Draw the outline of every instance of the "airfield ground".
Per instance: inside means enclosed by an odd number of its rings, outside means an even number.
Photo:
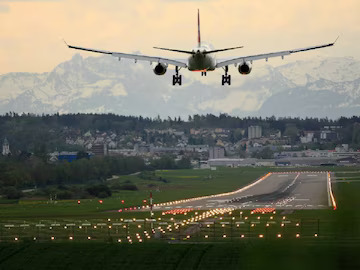
[[[156,221],[147,220],[149,212],[105,212],[114,207],[110,198],[108,208],[93,210],[99,205],[89,201],[80,208],[74,201],[56,205],[60,210],[47,214],[53,206],[41,203],[22,206],[28,213],[33,209],[42,208],[35,217],[28,216],[22,217],[16,205],[4,212],[9,216],[0,218],[0,269],[20,269],[22,265],[28,265],[27,269],[51,268],[52,264],[57,265],[61,262],[65,265],[64,269],[77,269],[77,261],[89,269],[113,269],[118,265],[136,268],[146,267],[150,269],[205,269],[238,268],[245,266],[254,268],[285,269],[291,261],[291,269],[303,269],[308,266],[330,269],[360,269],[360,262],[355,255],[360,251],[360,180],[359,168],[346,169],[340,167],[333,176],[332,185],[337,204],[336,211],[329,207],[325,174],[319,172],[313,173],[304,172],[299,175],[285,197],[296,197],[281,208],[277,208],[276,213],[252,214],[250,209],[242,208],[218,212],[211,216],[203,218],[203,214],[210,213],[205,209],[193,209],[185,214],[171,215],[164,215],[158,210],[153,217]],[[213,182],[206,176],[194,171],[179,171],[159,172],[170,181],[175,194],[179,194],[179,190],[184,191],[188,180],[193,178],[197,187],[204,186],[205,192],[191,191],[191,195],[211,195],[224,174],[228,180],[218,191],[227,192],[251,183],[266,172],[255,169],[251,173],[236,169],[224,169],[212,173]],[[289,173],[274,174],[261,182],[255,190],[246,190],[254,195],[267,194],[265,199],[273,198],[274,192],[286,189],[294,180],[297,174]],[[246,175],[240,185],[234,173]],[[71,215],[56,215],[67,210]],[[250,177],[253,172],[258,177]],[[162,196],[168,198],[165,191]],[[240,197],[247,193],[235,195]],[[0,211],[7,207],[2,205]],[[176,195],[176,199],[182,198]]]
[[[230,207],[236,209],[274,208],[279,209],[328,209],[330,205],[327,183],[327,172],[313,172],[308,172],[271,173],[261,179],[234,192],[225,193],[221,196],[214,197],[210,196],[203,199],[193,200],[189,202],[179,203],[175,205],[157,206],[154,210],[167,210],[175,208],[193,208],[199,210],[203,210],[215,208],[223,208]]]

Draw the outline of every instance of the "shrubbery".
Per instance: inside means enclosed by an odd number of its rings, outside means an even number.
[[[2,192],[3,196],[8,199],[18,199],[22,197],[23,195],[23,193],[19,190],[14,187],[7,187],[2,190]]]
[[[101,184],[97,185],[94,185],[87,188],[86,191],[91,195],[100,198],[104,198],[109,197],[113,194],[112,193],[110,189],[107,185]]]

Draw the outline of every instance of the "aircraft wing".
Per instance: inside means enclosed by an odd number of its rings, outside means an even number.
[[[235,58],[233,59],[227,60],[220,62],[217,63],[216,68],[218,68],[226,66],[233,64],[242,63],[247,61],[251,61],[263,59],[266,59],[274,57],[282,57],[295,53],[312,50],[328,47],[335,45],[336,39],[335,42],[327,44],[316,46],[307,47],[298,49],[283,51],[270,53],[254,55]]]
[[[188,66],[186,64],[180,61],[160,57],[156,57],[141,55],[133,54],[129,54],[117,52],[87,48],[75,46],[70,45],[65,42],[68,47],[72,49],[74,49],[86,51],[99,53],[111,55],[115,57],[122,58],[134,59],[136,61],[138,60],[143,61],[147,61],[151,63],[153,62],[156,63],[162,63],[175,66],[182,67],[186,68]]]

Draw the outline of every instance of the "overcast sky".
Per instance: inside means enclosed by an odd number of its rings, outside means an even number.
[[[360,59],[359,43],[360,39],[360,0],[254,0],[250,1],[228,0],[94,0],[0,0],[0,74],[11,72],[47,72],[59,63],[70,59],[76,51],[67,49],[62,40],[63,37],[69,43],[86,47],[127,52],[140,51],[144,54],[181,58],[183,55],[151,49],[155,46],[184,49],[192,49],[196,44],[197,7],[201,13],[201,28],[202,40],[210,43],[216,48],[244,45],[244,49],[223,53],[219,57],[237,56],[291,49],[331,42],[340,34],[340,39],[335,47],[288,57],[289,61],[312,57],[352,56]],[[281,60],[269,60],[269,63],[276,65]],[[95,54],[85,52],[81,55],[88,56]]]

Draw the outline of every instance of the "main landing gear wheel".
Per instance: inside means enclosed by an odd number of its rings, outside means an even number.
[[[231,75],[228,75],[228,66],[226,66],[224,70],[225,70],[225,75],[222,75],[222,85],[229,84],[227,85],[231,85]]]
[[[176,72],[175,76],[174,74],[173,76],[173,80],[172,84],[175,85],[177,84],[182,85],[182,75],[179,75],[179,69],[177,65],[175,70]]]
[[[206,72],[201,72],[201,76],[207,76],[207,72],[205,71]]]

